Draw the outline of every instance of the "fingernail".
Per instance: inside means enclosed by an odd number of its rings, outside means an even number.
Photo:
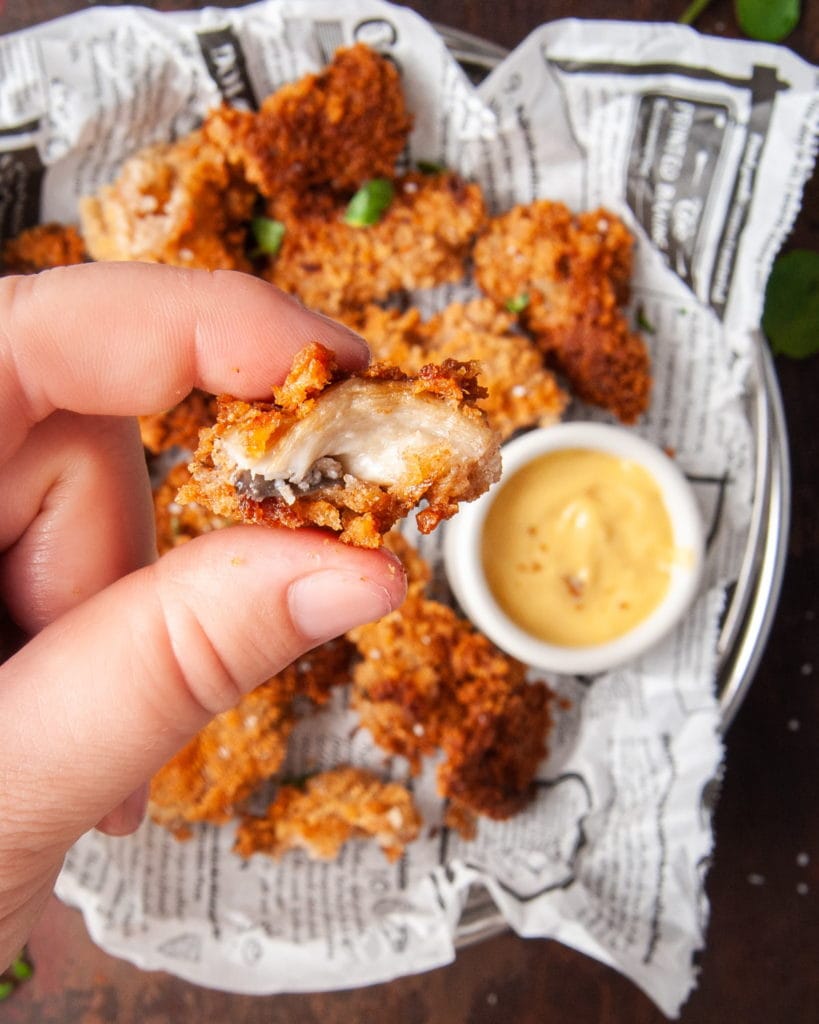
[[[144,818],[147,807],[149,792],[149,784],[145,783],[132,793],[119,805],[107,814],[96,826],[98,830],[112,836],[124,836],[135,832]]]
[[[381,618],[392,610],[392,599],[388,590],[366,576],[342,570],[322,570],[296,580],[290,586],[286,595],[293,624],[306,639],[318,641],[333,638],[358,625]]]
[[[362,336],[346,325],[316,310],[311,310],[311,313],[320,319],[338,335],[346,341],[352,343],[356,348],[362,367],[368,366],[371,359],[371,351],[367,342]]]

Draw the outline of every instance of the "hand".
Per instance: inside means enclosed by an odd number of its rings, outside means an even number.
[[[0,601],[29,642],[0,667],[0,970],[18,953],[49,894],[68,846],[95,824],[113,835],[133,831],[144,813],[146,780],[207,721],[317,643],[388,612],[404,598],[404,575],[388,553],[349,548],[314,530],[287,531],[245,526],[204,535],[156,561],[151,494],[134,414],[166,410],[193,388],[265,399],[286,374],[294,354],[311,339],[333,348],[341,365],[351,369],[367,364],[365,343],[344,328],[301,308],[296,302],[260,280],[229,272],[210,273],[138,264],[93,264],[0,281]]]

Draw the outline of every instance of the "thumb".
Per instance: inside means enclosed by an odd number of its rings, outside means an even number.
[[[403,599],[405,583],[402,571],[389,553],[348,547],[314,530],[282,531],[242,526],[212,533],[172,551],[154,564],[127,576],[52,623],[0,669],[0,715],[4,736],[0,757],[0,777],[14,783],[0,788],[0,822],[12,822],[51,850],[66,847],[136,789],[213,716],[235,705],[241,696],[317,644],[359,624],[385,615]]]

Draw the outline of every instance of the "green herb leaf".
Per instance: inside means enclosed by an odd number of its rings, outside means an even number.
[[[282,222],[262,216],[251,219],[251,229],[258,248],[258,252],[273,256],[278,253],[285,235],[285,226]]]
[[[819,253],[806,250],[794,250],[776,260],[767,284],[762,322],[763,328],[769,339],[774,352],[796,358],[805,358],[819,351]]]
[[[416,165],[419,171],[425,174],[432,175],[436,175],[442,173],[447,169],[444,164],[432,161],[419,160]]]
[[[394,187],[388,179],[379,178],[366,181],[352,198],[347,206],[344,218],[345,223],[358,227],[370,226],[379,222],[393,200],[394,194]]]
[[[0,1001],[7,999],[12,993],[15,987],[13,982],[9,981],[0,981]]]
[[[29,979],[33,973],[33,967],[25,960],[19,956],[9,967],[10,972],[16,980],[21,981]]]
[[[636,322],[638,327],[645,332],[652,335],[656,334],[656,329],[652,323],[646,318],[643,306],[639,305],[636,311]]]
[[[528,307],[530,300],[528,293],[523,293],[509,299],[505,303],[505,307],[509,312],[516,313],[520,313]]]
[[[737,19],[743,31],[752,38],[770,42],[779,42],[791,33],[798,23],[801,15],[801,0],[735,0],[735,8]]]

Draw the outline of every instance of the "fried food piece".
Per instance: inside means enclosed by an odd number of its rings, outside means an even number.
[[[231,521],[214,515],[202,506],[195,503],[180,505],[176,500],[177,491],[189,480],[190,475],[185,463],[173,466],[166,477],[154,490],[154,500],[157,546],[160,555],[204,533],[231,525]]]
[[[192,450],[196,449],[200,430],[213,424],[216,418],[216,401],[215,397],[195,389],[175,406],[166,412],[139,417],[140,432],[143,445],[153,454],[158,454],[176,446]]]
[[[55,223],[47,223],[24,230],[16,237],[7,241],[3,247],[0,261],[6,273],[28,274],[55,267],[79,264],[87,260],[84,242],[74,226]]]
[[[353,669],[353,704],[376,743],[387,751],[407,758],[414,773],[420,769],[421,757],[440,748],[445,755],[437,774],[438,791],[465,811],[503,820],[520,810],[531,798],[536,769],[546,754],[546,740],[551,724],[552,693],[544,682],[526,682],[526,666],[502,653],[449,607],[416,595],[409,597],[401,608],[376,622],[355,629],[349,634],[363,658]]]
[[[199,130],[175,142],[147,147],[125,162],[116,181],[80,202],[81,227],[90,255],[96,260],[142,260],[195,268],[251,270],[251,265],[246,253],[247,231],[257,193],[228,162],[225,154]]]
[[[554,376],[543,364],[543,356],[526,336],[513,332],[514,318],[485,299],[476,299],[466,304],[454,303],[425,324],[427,358],[437,361],[447,358],[477,361],[479,368],[479,380],[488,392],[477,404],[486,414],[488,423],[505,439],[523,427],[550,425],[560,419],[568,402],[568,397],[558,384]]]
[[[189,834],[186,823],[205,821],[220,824],[230,820],[239,804],[246,799],[257,785],[277,772],[284,760],[288,740],[297,719],[294,699],[301,695],[318,704],[326,703],[333,686],[348,683],[351,645],[341,638],[315,648],[243,698],[236,708],[220,714],[203,729],[154,776],[151,784],[149,812],[155,821],[172,829],[182,839]]]
[[[405,289],[426,288],[463,279],[472,243],[485,219],[484,199],[479,186],[451,173],[428,175],[412,173],[395,180],[395,197],[379,222],[365,227],[349,225],[342,220],[346,203],[324,193],[301,197],[290,194],[281,196],[271,205],[270,214],[286,226],[281,248],[263,275],[279,287],[300,297],[306,305],[336,317]]]
[[[258,783],[275,774],[284,760],[289,736],[295,724],[293,701],[295,694],[295,672],[285,672],[269,680],[243,698],[237,707],[219,715],[202,730],[153,777],[150,790],[149,812],[155,821],[172,829],[182,838],[189,834],[184,824],[205,821],[220,824],[231,819],[236,805],[248,796]]]
[[[479,380],[488,393],[476,403],[486,414],[488,424],[505,439],[521,428],[538,425],[545,426],[560,420],[569,398],[558,384],[552,372],[544,366],[543,355],[528,337],[514,330],[515,318],[484,297],[465,303],[453,303],[426,323],[422,322],[418,310],[411,308],[403,313],[370,305],[350,324],[366,338],[376,358],[401,367],[405,372],[414,373],[425,363],[451,359],[477,362],[479,370]]]
[[[392,176],[396,160],[405,145],[413,120],[407,111],[399,77],[393,64],[363,44],[337,50],[332,63],[318,74],[312,74],[279,89],[264,101],[257,115],[223,107],[211,113],[204,124],[205,134],[261,193],[271,199],[289,187],[301,191],[322,187],[341,192],[354,192],[366,179]]]
[[[355,838],[374,838],[390,862],[400,858],[406,845],[416,839],[420,831],[421,818],[406,787],[396,782],[383,782],[371,772],[349,766],[341,766],[315,775],[307,779],[305,786],[282,785],[264,817],[244,816],[238,829],[234,850],[245,858],[259,852],[278,858],[290,849],[303,849],[314,859],[333,860],[348,840]]]
[[[418,528],[426,533],[457,511],[459,501],[474,500],[500,475],[499,439],[487,426],[475,403],[484,392],[476,385],[474,366],[447,361],[441,366],[426,366],[412,379],[396,369],[376,365],[351,376],[338,371],[332,352],[316,342],[300,351],[282,388],[274,388],[275,403],[253,403],[222,399],[215,428],[204,432],[191,467],[192,481],[179,492],[178,502],[196,501],[220,515],[239,520],[295,528],[311,524],[335,531],[343,542],[370,547],[379,547],[383,534],[424,499],[427,504],[417,515]]]
[[[325,705],[329,700],[335,687],[349,683],[351,679],[351,667],[355,651],[354,645],[344,637],[339,637],[324,643],[303,655],[285,671],[293,674],[295,678],[294,686],[297,696],[307,698],[317,706]]]
[[[651,379],[648,354],[643,339],[630,330],[620,306],[627,300],[632,266],[633,237],[619,217],[602,208],[575,216],[561,203],[539,200],[492,219],[474,247],[475,269],[478,286],[500,306],[517,299],[522,305],[520,320],[534,335],[549,362],[566,376],[574,392],[584,400],[608,409],[625,423],[634,422],[648,406]]]

